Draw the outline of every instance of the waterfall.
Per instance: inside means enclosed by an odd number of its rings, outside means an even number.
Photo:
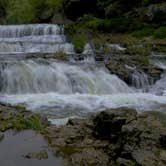
[[[164,70],[164,72],[161,77],[161,79],[157,81],[155,85],[151,88],[151,92],[156,94],[159,95],[165,95],[166,97],[166,54],[161,54],[153,53],[151,61],[152,64],[155,65],[160,68]]]
[[[0,62],[1,91],[2,93],[13,94],[35,93],[39,93],[54,92],[62,94],[73,94],[77,93],[86,94],[106,94],[131,92],[130,88],[122,81],[118,77],[114,75],[110,75],[108,71],[103,67],[98,67],[92,64],[91,65],[85,64],[80,65],[58,62],[51,60],[28,60],[26,61],[12,61]]]
[[[64,27],[62,26],[47,24],[35,24],[33,25],[22,25],[0,26],[0,101],[3,102],[13,104],[21,104],[33,111],[45,114],[52,120],[77,116],[83,116],[89,112],[94,112],[109,108],[126,107],[135,108],[139,111],[148,111],[150,110],[165,111],[166,105],[166,95],[165,75],[151,88],[150,92],[147,92],[150,84],[146,74],[142,72],[136,71],[132,68],[133,72],[132,83],[136,88],[143,89],[144,92],[133,89],[115,75],[109,73],[103,65],[95,62],[94,53],[89,43],[87,43],[82,54],[74,54],[73,44],[67,43],[65,34],[64,33]],[[56,61],[55,59],[45,59],[40,57],[40,54],[54,53],[60,51],[67,53],[70,60],[67,62]],[[108,45],[113,49],[122,51],[126,49],[118,45]],[[159,66],[162,62],[162,67],[165,66],[163,59],[159,64],[156,60],[155,61]],[[26,55],[30,55],[31,59],[26,59]],[[162,92],[158,95],[156,92]]]
[[[131,77],[132,81],[130,82],[132,82],[132,86],[137,87],[135,88],[140,89],[144,92],[148,92],[149,89],[151,84],[149,81],[147,74],[143,73],[145,72],[134,70],[134,72],[133,72]]]
[[[68,54],[70,54],[74,53],[74,49],[72,44],[66,42],[66,38],[64,34],[64,30],[63,26],[54,25],[48,24],[34,24],[30,25],[16,25],[4,26],[0,26],[0,53],[2,54],[15,53],[40,53],[52,53],[62,51]]]
[[[63,26],[54,25],[48,24],[32,24],[27,25],[14,25],[4,26],[0,26],[0,38],[18,38],[28,36],[35,36],[52,35],[58,35],[63,34]]]

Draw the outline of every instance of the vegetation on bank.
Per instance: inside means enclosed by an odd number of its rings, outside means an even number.
[[[71,0],[0,0],[0,24],[15,24],[38,23],[61,23],[65,24],[65,31],[68,37],[69,41],[74,43],[75,50],[77,53],[81,53],[83,49],[84,45],[87,41],[92,43],[95,48],[99,49],[101,45],[110,42],[114,42],[115,35],[116,37],[117,43],[130,44],[141,41],[142,42],[151,42],[156,41],[159,43],[161,42],[165,44],[166,32],[166,22],[165,18],[166,12],[166,2],[162,0],[95,0],[87,1],[89,0],[79,0],[75,1]],[[161,50],[166,50],[162,46]],[[118,38],[118,35],[123,37]]]
[[[37,114],[31,113],[31,112],[26,110],[24,107],[18,106],[5,106],[0,104],[0,131],[5,131],[9,129],[14,129],[18,130],[27,129],[32,129],[38,131],[42,130],[44,126],[42,123],[41,116]]]

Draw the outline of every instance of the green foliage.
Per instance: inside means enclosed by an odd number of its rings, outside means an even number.
[[[77,33],[81,28],[92,31],[98,31],[106,33],[108,32],[123,33],[130,32],[134,31],[132,35],[138,37],[148,36],[153,34],[153,28],[146,28],[146,26],[151,24],[152,27],[157,28],[165,25],[165,11],[163,10],[156,11],[153,19],[148,23],[146,19],[142,20],[140,15],[138,12],[140,7],[148,6],[152,4],[158,4],[164,5],[163,0],[108,0],[90,0],[92,1],[84,0],[0,0],[0,22],[8,24],[17,24],[30,23],[43,22],[50,23],[58,14],[64,18],[65,17],[75,21],[74,23],[70,25],[66,28],[66,32],[70,35]],[[155,38],[165,38],[165,31],[163,26],[154,33]],[[59,22],[63,22],[63,20]]]
[[[84,48],[84,46],[86,43],[86,39],[84,34],[79,33],[75,35],[73,39],[74,48],[77,54],[78,53],[82,53]]]
[[[34,22],[35,20],[35,15],[34,6],[31,5],[28,0],[11,0],[9,4],[7,5],[6,12],[6,22],[9,24],[18,24]]]
[[[143,29],[132,32],[131,35],[138,38],[143,37],[149,36],[153,35],[154,29],[152,28],[143,28]]]
[[[51,8],[57,11],[60,11],[63,7],[63,0],[46,0],[45,3],[48,7],[49,8]]]
[[[150,54],[152,51],[152,47],[150,46],[144,46],[134,45],[130,45],[132,46],[128,46],[127,51],[128,53],[133,54],[144,55],[142,56],[150,55]],[[145,57],[144,56],[143,63],[145,64],[149,64],[149,60]]]
[[[41,130],[43,127],[40,121],[37,116],[33,115],[32,115],[27,118],[26,116],[26,118],[19,116],[16,117],[9,121],[12,123],[12,125],[14,128],[19,130],[24,129],[28,129]]]
[[[162,38],[160,39],[165,38],[166,38],[166,27],[161,27],[157,29],[154,33],[154,37],[157,38]]]

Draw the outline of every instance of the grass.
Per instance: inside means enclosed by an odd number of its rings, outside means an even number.
[[[0,110],[0,129],[1,131],[5,131],[9,129],[14,129],[18,130],[27,129],[32,129],[38,131],[39,131],[43,129],[43,126],[38,115],[30,112],[25,109],[24,107],[16,106],[8,106],[5,108],[2,109],[4,110]]]

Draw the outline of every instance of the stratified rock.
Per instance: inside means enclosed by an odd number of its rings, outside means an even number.
[[[154,82],[160,78],[162,71],[163,70],[151,64],[146,62],[149,59],[148,55],[147,57],[139,55],[123,55],[115,54],[111,55],[110,53],[108,60],[106,62],[106,66],[111,73],[116,75],[123,80],[128,84],[132,85],[132,77],[135,72],[141,73],[145,73],[147,76],[147,81],[148,79],[149,83],[153,81],[151,80],[154,80]],[[146,58],[146,61],[145,60]]]

